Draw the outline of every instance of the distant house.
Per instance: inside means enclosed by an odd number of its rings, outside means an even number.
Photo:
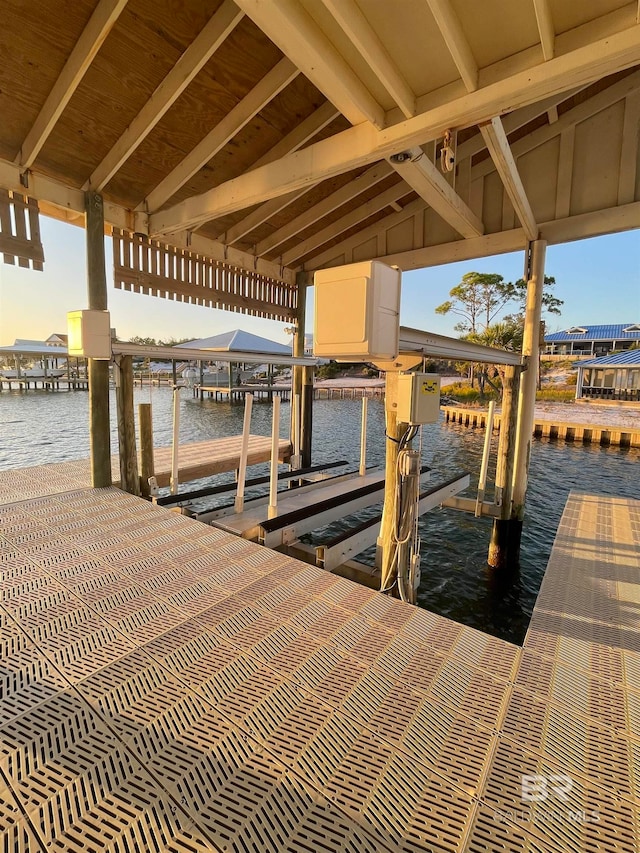
[[[599,356],[608,354],[614,351],[626,350],[635,345],[640,345],[640,323],[629,323],[625,324],[573,326],[563,331],[545,334],[545,354],[567,355],[582,355]]]
[[[44,344],[51,346],[57,346],[68,347],[68,334],[61,334],[53,333],[45,340]]]
[[[626,351],[579,363],[576,391],[576,399],[603,399],[621,401],[640,401],[640,348]]]

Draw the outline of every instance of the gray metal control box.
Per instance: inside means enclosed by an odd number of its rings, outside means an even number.
[[[440,378],[439,374],[415,373],[407,373],[398,375],[397,412],[397,420],[412,425],[419,425],[438,422],[440,407]]]

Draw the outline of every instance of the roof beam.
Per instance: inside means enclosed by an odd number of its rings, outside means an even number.
[[[526,248],[527,240],[522,227],[508,231],[490,234],[469,240],[462,240],[384,256],[376,259],[390,265],[396,265],[405,271],[517,251]],[[550,246],[577,240],[640,228],[640,201],[625,205],[573,216],[540,224],[540,233]],[[335,257],[341,254],[341,247],[335,247]],[[313,258],[309,265],[319,266]],[[324,259],[323,263],[331,261],[329,257]]]
[[[385,162],[380,162],[324,199],[298,216],[291,222],[274,232],[256,245],[255,251],[258,256],[266,254],[320,220],[368,189],[376,185],[393,173],[393,169]]]
[[[226,0],[214,14],[153,93],[142,109],[129,125],[127,129],[90,176],[85,189],[91,188],[97,191],[102,190],[188,86],[244,16],[232,0]]]
[[[542,47],[543,56],[546,62],[553,58],[555,53],[555,32],[549,4],[549,0],[533,0],[539,34]]]
[[[127,0],[100,0],[67,60],[51,91],[23,143],[15,161],[25,170],[32,165],[93,60],[126,5]]]
[[[461,199],[421,148],[415,148],[407,152],[412,158],[401,162],[394,162],[392,157],[390,161],[396,171],[413,190],[442,218],[464,237],[475,237],[484,233],[484,227],[482,222]]]
[[[459,18],[449,0],[427,0],[428,4],[451,55],[468,91],[475,91],[478,86],[478,67],[464,32]]]
[[[407,118],[416,114],[416,97],[412,90],[369,23],[367,19],[353,0],[321,0],[369,66],[387,92],[388,92]]]
[[[147,196],[143,204],[149,212],[157,210],[181,188],[185,183],[222,149],[231,138],[235,135],[300,73],[289,59],[283,58],[201,141]]]
[[[385,112],[344,58],[316,24],[312,18],[297,0],[271,0],[267,3],[257,0],[237,0],[238,4],[257,25],[305,75],[341,112],[354,126],[368,120],[378,129],[385,125]]]
[[[449,128],[486,122],[499,115],[600,78],[636,64],[640,49],[640,28],[635,27],[583,46],[547,62],[525,70],[379,132],[366,122],[229,181],[206,193],[186,200],[151,217],[150,228],[153,235],[195,227],[200,223],[242,209],[378,160],[439,137]]]
[[[327,101],[306,119],[299,124],[250,168],[257,168],[272,162],[287,154],[298,150],[339,115],[339,111],[334,105]],[[225,243],[231,245],[262,224],[305,192],[297,191],[265,203],[226,231],[217,237],[223,239]]]
[[[532,210],[528,200],[500,118],[494,117],[488,124],[480,126],[480,130],[497,171],[500,176],[506,192],[523,227],[528,240],[532,241],[538,239],[538,227]]]
[[[403,182],[399,183],[386,190],[321,230],[314,233],[308,238],[295,246],[290,250],[282,255],[281,261],[284,266],[289,266],[310,252],[328,242],[347,230],[355,226],[407,195],[409,191]]]

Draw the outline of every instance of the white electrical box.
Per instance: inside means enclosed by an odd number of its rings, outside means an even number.
[[[369,261],[318,271],[314,275],[315,298],[314,323],[314,355],[348,361],[383,359],[394,359],[398,356],[401,271],[376,261]]]
[[[439,374],[413,373],[408,373],[398,375],[397,410],[397,421],[413,425],[419,425],[438,422],[440,407],[440,378]]]
[[[68,339],[68,352],[69,356],[109,360],[112,354],[111,345],[110,315],[108,311],[96,310],[80,310],[67,313]]]

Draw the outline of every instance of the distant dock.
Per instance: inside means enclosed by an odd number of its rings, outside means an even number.
[[[615,446],[640,448],[640,425],[637,430],[626,426],[597,425],[536,418],[534,422],[533,434],[537,437],[562,439],[572,442],[590,443],[608,446]],[[486,428],[488,411],[484,410],[459,407],[443,406],[442,409],[445,415],[445,421],[471,427]],[[501,414],[494,414],[493,429],[498,430],[500,426]]]

